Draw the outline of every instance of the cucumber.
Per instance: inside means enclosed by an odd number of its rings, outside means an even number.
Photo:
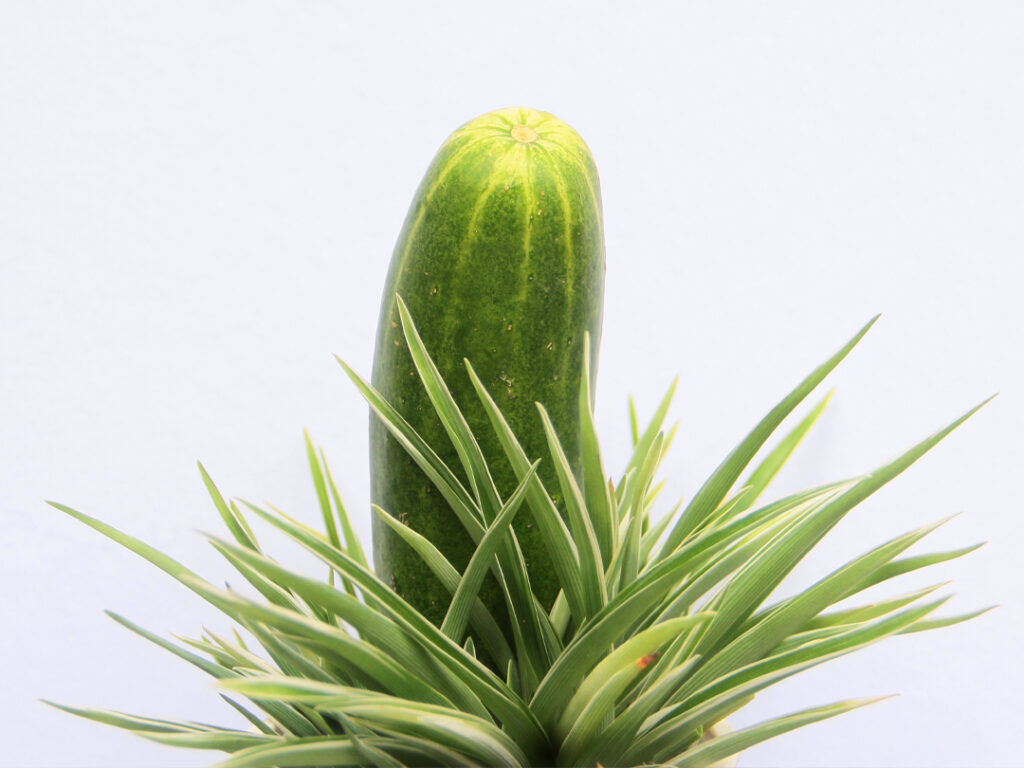
[[[605,265],[599,180],[591,154],[577,132],[554,116],[523,107],[490,112],[460,127],[442,145],[416,192],[392,257],[382,301],[372,375],[373,384],[465,482],[460,463],[415,371],[403,335],[395,294],[405,301],[427,348],[480,443],[503,499],[516,487],[515,478],[465,370],[463,360],[468,358],[532,460],[541,457],[539,476],[565,516],[560,491],[535,402],[545,405],[578,477],[580,473],[579,392],[584,368],[583,351],[584,331],[590,331],[592,377],[596,372],[601,324]],[[461,573],[475,548],[473,542],[437,490],[380,423],[371,421],[371,500],[433,542]],[[374,562],[378,574],[431,621],[441,624],[451,596],[410,547],[376,516],[373,522]],[[526,508],[514,522],[535,595],[549,609],[559,589],[546,549]],[[488,576],[480,595],[499,623],[507,621],[506,607],[494,580]]]

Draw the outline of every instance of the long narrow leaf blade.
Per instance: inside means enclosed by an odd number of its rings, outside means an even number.
[[[461,642],[468,622],[472,605],[478,598],[480,588],[497,550],[508,530],[525,497],[527,488],[535,476],[539,460],[531,466],[530,470],[507,501],[479,543],[470,560],[454,595],[441,627],[442,631],[456,642]]]
[[[664,758],[666,762],[677,768],[698,768],[711,765],[718,761],[749,748],[761,742],[801,727],[834,717],[882,700],[888,697],[873,698],[845,701],[821,707],[804,710],[794,714],[772,720],[709,740],[681,754]]]
[[[505,683],[441,632],[380,580],[377,576],[344,553],[332,547],[322,538],[285,519],[272,515],[256,508],[255,512],[268,522],[286,533],[311,552],[342,572],[366,594],[373,598],[385,612],[433,652],[430,654],[472,689],[485,705],[499,717],[506,730],[528,751],[541,750],[547,747],[548,739],[536,718],[519,696],[513,693]],[[255,563],[255,555],[239,551],[239,555],[248,558]]]
[[[534,521],[540,530],[551,557],[551,564],[558,578],[574,619],[581,622],[586,614],[586,606],[578,553],[569,531],[539,479],[533,480],[528,498]],[[472,383],[518,480],[522,478],[528,470],[531,462],[498,407],[468,360],[465,364]]]
[[[588,331],[584,336],[584,372],[581,379],[579,402],[580,439],[583,476],[583,491],[591,525],[598,542],[602,563],[610,562],[615,548],[617,527],[613,515],[614,508],[608,486],[608,478],[604,467],[593,414],[593,394],[591,390],[591,341]]]
[[[809,375],[765,416],[762,420],[726,458],[704,484],[684,511],[679,521],[668,537],[662,552],[666,554],[674,550],[685,537],[701,524],[705,517],[715,509],[735,483],[742,471],[781,423],[852,350],[877,320],[878,315],[869,321],[850,341]]]
[[[374,510],[382,521],[394,530],[396,534],[410,545],[416,553],[420,556],[450,594],[454,595],[459,585],[461,578],[460,573],[428,539],[373,504]],[[512,658],[512,654],[504,635],[494,618],[480,599],[473,602],[470,613],[470,622],[474,629],[484,641],[487,650],[499,669],[506,669]]]
[[[854,507],[908,468],[957,427],[985,405],[986,400],[953,422],[917,444],[900,456],[859,481],[802,522],[799,528],[781,533],[779,537],[786,537],[784,545],[767,547],[761,556],[747,566],[732,582],[728,608],[719,611],[714,626],[709,627],[701,645],[705,651],[713,647],[735,627],[741,624],[808,552]]]
[[[238,542],[243,545],[255,549],[259,549],[250,531],[246,529],[230,508],[211,478],[202,464],[197,462],[202,479],[224,523]]]
[[[542,404],[536,403],[565,503],[567,515],[580,561],[585,590],[584,595],[587,607],[587,617],[594,614],[605,604],[607,595],[604,583],[604,569],[600,547],[583,494],[577,483],[550,416]]]
[[[751,489],[732,512],[738,514],[750,507],[762,494],[773,479],[781,469],[821,415],[834,393],[833,389],[780,441],[750,475],[743,485]]]

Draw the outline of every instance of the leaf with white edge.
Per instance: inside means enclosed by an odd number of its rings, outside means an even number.
[[[767,547],[765,551],[741,571],[730,585],[727,608],[720,607],[717,621],[710,626],[700,648],[705,650],[718,645],[731,630],[744,621],[805,555],[854,507],[904,471],[988,402],[989,398],[948,425],[914,446],[894,460],[861,479],[850,488],[805,519],[796,527],[780,534],[780,541]]]
[[[614,508],[608,486],[608,476],[605,470],[593,415],[593,398],[591,390],[591,342],[589,332],[584,332],[583,369],[581,379],[579,403],[580,441],[582,462],[584,506],[598,542],[601,563],[609,563],[617,544],[616,525],[613,515]]]
[[[196,654],[190,652],[132,622],[123,616],[108,610],[105,614],[126,628],[164,649],[196,666],[211,675],[217,678],[237,676],[236,673]]]
[[[699,663],[701,657],[692,657],[683,663],[672,665],[627,707],[581,751],[572,755],[566,755],[567,762],[585,766],[600,762],[615,765],[622,764],[621,757],[630,746],[642,724],[657,711]],[[649,682],[651,678],[646,678],[644,682]]]
[[[689,552],[689,573],[675,589],[666,594],[659,612],[647,617],[641,626],[649,626],[658,621],[684,614],[703,596],[732,573],[748,564],[754,555],[782,531],[823,506],[846,485],[839,484],[791,496],[757,511],[731,521],[719,528],[715,527],[706,528],[694,536],[683,550]],[[716,599],[720,601],[725,595],[720,592]]]
[[[399,736],[372,736],[361,739],[362,749],[356,746],[349,735],[311,737],[258,746],[236,753],[226,760],[218,764],[213,768],[339,768],[343,766],[367,766],[364,748],[368,747],[402,760],[402,765],[424,765],[435,764],[465,768],[482,768],[479,764],[468,760],[459,754],[428,741],[404,734]]]
[[[831,390],[811,410],[771,451],[742,484],[751,490],[735,509],[735,513],[740,513],[752,505],[762,494],[793,453],[823,412],[835,391]]]
[[[621,488],[629,471],[639,469],[650,449],[651,445],[662,428],[679,382],[678,375],[673,381],[658,406],[642,435],[637,436],[635,405],[630,397],[631,430],[634,438],[634,451],[627,464],[619,483],[615,488]]]
[[[363,643],[389,656],[404,670],[416,670],[416,685],[405,692],[408,697],[420,686],[420,682],[439,694],[447,697],[469,711],[483,711],[480,703],[465,684],[439,664],[437,659],[423,649],[415,632],[410,632],[382,613],[321,582],[294,573],[271,560],[258,554],[236,549],[235,553],[238,557],[247,559],[253,566],[304,596],[313,603],[325,605],[359,631]],[[329,642],[329,637],[336,632],[345,633],[339,628],[324,625],[323,631],[317,635],[319,642]],[[290,617],[286,616],[275,626],[294,625]],[[214,540],[218,549],[229,549],[232,545]],[[422,691],[427,700],[436,700],[429,691]]]
[[[645,612],[657,597],[650,594],[662,588],[659,576],[666,578],[665,574],[653,571],[646,580],[639,580],[609,603],[567,647],[542,681],[529,705],[538,719],[549,728],[555,727],[565,707],[595,663],[619,637],[626,626]],[[707,613],[698,613],[679,620],[679,632],[684,627],[696,627],[708,621],[712,615]]]
[[[998,607],[998,605],[992,605],[984,608],[948,617],[943,617],[935,619],[921,620],[901,631],[900,634],[908,634],[940,628],[952,626],[972,619],[980,616]]]
[[[639,672],[628,667],[620,669],[605,680],[598,690],[586,703],[583,709],[573,720],[560,739],[561,744],[558,757],[558,765],[572,765],[576,763],[579,754],[591,743],[596,735],[602,732],[604,724],[609,720],[618,700],[635,680]]]
[[[221,699],[230,706],[252,724],[259,732],[267,735],[274,736],[275,732],[270,725],[250,710],[238,702],[223,694],[220,694]]]
[[[591,616],[605,604],[607,597],[604,581],[604,569],[600,547],[583,494],[577,483],[568,459],[565,454],[550,416],[542,404],[536,403],[564,500],[570,528],[580,560],[586,605],[587,617]]]
[[[257,746],[237,752],[228,759],[216,764],[215,768],[340,768],[344,766],[365,766],[365,756],[352,742],[351,738],[347,736],[323,736],[284,741]]]
[[[178,746],[232,751],[267,741],[268,735],[218,727],[200,723],[149,718],[108,710],[79,708],[44,700],[45,704],[80,717],[134,732],[153,741]]]
[[[429,686],[409,670],[395,663],[389,655],[373,646],[357,641],[340,629],[312,618],[270,605],[262,605],[246,599],[234,593],[212,587],[204,583],[197,583],[194,588],[215,605],[234,614],[272,625],[281,630],[288,630],[297,641],[331,658],[366,685],[375,685],[385,691],[400,691],[409,698],[439,704],[450,703],[447,698]]]
[[[379,578],[346,554],[330,546],[323,538],[311,534],[287,520],[267,513],[257,508],[255,512],[329,564],[339,569],[379,604],[379,608],[399,623],[415,638],[429,649],[432,657],[470,687],[488,709],[499,717],[504,727],[521,746],[530,751],[542,750],[547,746],[548,740],[536,717],[519,697],[510,690],[504,681],[472,657],[385,585]]]
[[[337,710],[371,728],[378,725],[431,740],[490,765],[524,765],[528,760],[511,738],[491,722],[456,710],[349,687],[324,684],[306,680],[281,677],[267,677],[259,679],[241,679],[224,682],[224,687],[247,696],[274,696],[283,700],[305,702],[325,712]]]
[[[819,629],[828,628],[867,621],[888,614],[908,605],[944,586],[948,585],[949,581],[936,584],[902,595],[866,605],[819,614],[804,624],[800,629],[801,633]]]
[[[528,498],[531,513],[550,555],[552,568],[555,572],[574,619],[581,622],[586,614],[583,583],[579,563],[579,556],[569,531],[540,480],[536,478],[531,485]],[[531,463],[504,416],[467,359],[465,367],[500,444],[519,481],[524,477]]]
[[[621,557],[617,557],[618,568],[616,573],[615,562],[609,570],[613,578],[617,578],[620,589],[636,580],[640,567],[640,543],[644,525],[647,520],[644,501],[663,455],[665,444],[665,435],[658,432],[637,474],[637,480],[634,486],[635,494],[630,501],[624,522],[628,523],[622,542],[620,552]]]
[[[847,593],[851,585],[862,581],[864,577],[934,530],[945,521],[940,521],[895,538],[846,564],[798,595],[782,603],[747,631],[731,639],[719,650],[722,634],[714,634],[715,620],[711,624],[696,651],[706,657],[706,662],[679,694],[680,698],[722,675],[760,657],[774,648],[792,632]],[[815,532],[816,517],[812,516],[786,532],[792,541],[783,540],[771,545],[783,550],[793,547],[803,547],[801,540],[806,531]],[[772,563],[763,553],[753,560],[749,570],[745,569],[736,578],[736,583],[745,578],[754,579]],[[725,598],[718,607],[716,618],[724,615],[730,623],[735,612],[730,599]],[[742,611],[747,602],[744,589],[740,589],[735,596]],[[827,507],[817,514],[827,512]]]
[[[333,511],[328,493],[326,481],[319,460],[316,449],[307,431],[303,431],[308,463],[320,509],[321,515],[328,538],[332,545],[340,548],[341,544],[337,528],[335,524]]]
[[[519,746],[501,730],[483,720],[466,717],[454,710],[441,708],[428,709],[423,705],[410,705],[400,701],[390,702],[378,697],[362,703],[340,702],[336,705],[328,699],[318,706],[327,713],[337,706],[352,717],[360,720],[375,728],[387,729],[391,732],[422,738],[449,749],[485,766],[529,766],[529,760]]]
[[[895,560],[879,569],[861,584],[857,588],[851,595],[887,580],[926,567],[958,558],[971,553],[982,547],[986,543],[982,542],[974,545],[954,550],[908,557]]]
[[[694,623],[690,617],[666,621],[644,631],[624,642],[603,658],[584,678],[563,711],[555,730],[556,735],[561,739],[565,736],[588,704],[611,678],[626,669],[633,675],[628,679],[633,680],[657,658],[658,651],[668,642],[692,628]]]
[[[262,734],[243,732],[230,733],[226,732],[156,733],[139,731],[139,735],[151,741],[168,746],[186,748],[214,750],[232,752],[247,748],[257,744],[280,741],[277,737],[272,737]]]
[[[342,712],[334,712],[333,715],[341,724],[354,746],[366,760],[368,764],[372,765],[376,768],[406,768],[403,764],[384,751],[365,741],[363,737],[374,737],[373,731],[361,724],[354,721]]]
[[[674,529],[670,532],[662,551],[662,557],[674,550],[689,534],[703,523],[706,516],[716,508],[736,482],[740,474],[781,423],[852,350],[877,320],[876,315],[844,346],[803,380],[800,384],[778,403],[726,458],[703,485],[686,508]]]
[[[113,527],[63,504],[51,501],[48,504],[92,528],[155,565],[166,573],[180,581],[183,576],[198,578],[196,574],[180,563],[136,538],[124,533]]]
[[[476,543],[484,535],[484,514],[450,469],[397,411],[369,384],[362,379],[341,358],[336,358],[386,428],[437,488],[448,503],[467,532]],[[505,590],[509,598],[510,610],[525,610],[534,620],[525,622],[527,626],[537,628],[540,638],[534,637],[531,645],[523,649],[524,653],[520,660],[523,665],[522,677],[529,680],[533,678],[534,657],[548,649],[547,638],[554,632],[545,633],[535,607],[526,597],[530,592],[521,553],[513,543],[512,552],[503,557],[503,564],[509,567],[510,582],[505,582]],[[517,616],[511,616],[511,623],[518,644],[524,645]],[[561,523],[556,511],[554,518]],[[572,568],[563,572],[573,574]],[[362,569],[368,570],[364,562]]]
[[[396,296],[397,306],[408,348],[421,382],[462,464],[483,515],[483,522],[489,526],[499,514],[502,504],[485,458],[474,435],[427,350],[401,296]],[[519,619],[511,622],[520,654],[524,659],[524,673],[529,668],[542,670],[548,666],[556,650],[550,643],[550,627],[544,628],[547,618],[534,598],[527,569],[514,532],[510,530],[510,536],[500,538],[499,560],[505,580],[506,598],[512,612]]]
[[[671,525],[683,504],[683,499],[680,499],[669,511],[658,519],[643,535],[640,545],[640,559],[645,564],[650,562],[652,552],[659,542],[670,524]]]
[[[128,629],[153,643],[201,669],[217,679],[238,677],[239,673],[219,665],[214,662],[186,650],[115,613],[107,611],[107,615]],[[277,721],[293,735],[312,735],[317,732],[302,716],[287,706],[273,701],[256,701],[257,706]]]
[[[479,504],[485,515],[484,522],[489,524],[498,512],[498,494],[485,459],[477,441],[421,339],[409,312],[401,296],[396,296],[397,305],[406,341],[414,364],[430,400],[458,455]]]
[[[586,678],[569,704],[556,732],[561,741],[559,764],[575,764],[580,754],[600,737],[610,723],[622,696],[659,659],[659,649],[690,627],[673,620],[652,628],[630,639],[605,658]],[[690,669],[685,663],[682,667]]]
[[[345,550],[358,562],[369,568],[367,558],[343,502],[332,475],[322,448],[319,453],[320,459],[339,523],[340,523],[345,540]]]
[[[289,591],[274,582],[262,577],[260,574],[230,552],[221,551],[220,554],[262,595],[271,603],[285,608],[298,609],[298,602]]]
[[[476,542],[483,533],[483,514],[477,504],[452,471],[426,442],[401,415],[374,387],[364,380],[340,358],[335,358],[368,403],[371,409],[380,421],[440,492],[457,516],[463,526]]]
[[[441,626],[441,631],[457,642],[461,642],[465,632],[472,606],[478,598],[480,588],[491,563],[509,530],[512,521],[525,497],[527,489],[535,476],[539,460],[531,466],[527,475],[520,481],[518,486],[508,499],[479,542],[460,581]]]
[[[235,511],[231,509],[225,500],[202,464],[196,462],[204,484],[224,524],[240,544],[258,550],[258,546],[252,533],[247,527],[240,515],[236,518]]]
[[[52,506],[99,532],[138,555],[142,557],[198,594],[203,595],[200,585],[210,586],[193,572],[173,559],[136,538],[124,533],[109,525],[65,505],[54,502],[47,502]]]
[[[246,627],[256,638],[280,671],[285,674],[294,676],[298,675],[325,682],[342,683],[344,679],[324,663],[322,657],[315,655],[297,644],[290,641],[285,634],[271,630],[261,623],[253,622]]]
[[[171,733],[188,732],[205,732],[216,729],[216,726],[193,722],[168,720],[138,716],[111,710],[74,707],[43,699],[40,702],[68,713],[128,730]]]
[[[677,768],[700,768],[714,763],[764,741],[792,730],[846,713],[858,708],[883,700],[888,697],[871,698],[846,701],[802,711],[708,740],[681,754],[654,758],[668,763]]]
[[[459,585],[461,577],[460,573],[428,539],[393,517],[376,505],[372,505],[374,513],[415,551],[427,565],[449,593],[454,595]],[[495,620],[481,600],[475,599],[470,611],[470,623],[484,642],[487,651],[499,669],[506,668],[513,659],[511,650],[504,635]]]
[[[702,717],[718,714],[736,699],[755,692],[761,688],[821,663],[835,659],[892,635],[900,633],[921,620],[946,602],[949,598],[941,598],[931,602],[905,610],[882,619],[845,627],[833,635],[790,649],[776,648],[771,654],[715,679],[685,699],[674,694],[669,701],[674,702],[669,711],[674,718],[683,717],[681,724],[677,719],[676,728],[691,728],[702,722]],[[756,681],[765,682],[765,686],[749,687]]]

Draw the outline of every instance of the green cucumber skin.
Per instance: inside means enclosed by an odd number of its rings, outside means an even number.
[[[590,152],[575,131],[549,114],[514,107],[485,115],[456,130],[441,147],[415,195],[393,254],[382,302],[371,381],[466,483],[458,458],[427,397],[407,349],[397,309],[396,293],[403,298],[424,342],[481,445],[503,499],[515,488],[516,480],[463,366],[468,358],[531,458],[543,458],[538,474],[562,510],[561,494],[535,403],[544,403],[575,471],[580,474],[578,401],[582,374],[584,330],[591,335],[591,376],[596,374],[601,325],[605,266],[599,181]],[[432,541],[461,573],[475,548],[473,542],[437,490],[375,417],[371,422],[371,500]],[[415,552],[383,522],[373,518],[375,569],[395,590],[432,621],[441,624],[451,597]],[[560,589],[546,549],[528,511],[518,514],[514,526],[527,564],[533,590],[543,605],[550,608]],[[493,578],[487,579],[480,596],[500,623],[508,621],[505,605]],[[536,140],[523,142],[513,137],[512,128],[524,125],[536,130]]]

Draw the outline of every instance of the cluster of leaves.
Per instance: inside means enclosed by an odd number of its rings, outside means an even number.
[[[826,396],[755,465],[754,459],[783,422],[860,340],[871,323],[788,394],[735,448],[689,501],[658,517],[651,513],[662,486],[654,478],[676,431],[664,427],[675,384],[641,433],[631,404],[632,456],[615,484],[607,477],[594,427],[587,374],[580,395],[583,472],[575,477],[544,408],[538,405],[567,510],[563,520],[501,412],[467,362],[466,367],[520,484],[508,498],[500,499],[484,456],[400,301],[405,335],[419,376],[459,455],[461,468],[447,467],[395,409],[342,361],[343,367],[381,420],[451,505],[478,547],[461,574],[433,544],[382,510],[374,510],[416,550],[453,596],[441,627],[427,621],[375,575],[353,530],[324,457],[306,442],[325,530],[321,533],[277,510],[224,499],[201,466],[202,477],[233,540],[211,537],[211,543],[264,599],[216,587],[176,561],[128,535],[62,504],[53,505],[145,558],[217,607],[251,637],[208,634],[179,646],[111,613],[122,625],[211,674],[227,694],[246,697],[248,706],[225,694],[224,699],[253,725],[243,730],[56,705],[68,712],[130,730],[164,744],[230,752],[220,768],[275,766],[570,766],[662,764],[689,768],[708,766],[763,740],[856,708],[872,700],[843,701],[791,714],[737,731],[716,735],[714,726],[775,682],[888,636],[957,623],[981,612],[939,619],[929,617],[947,598],[932,598],[934,587],[857,607],[835,608],[837,603],[893,577],[966,554],[977,547],[926,555],[900,556],[940,522],[901,535],[838,568],[796,595],[768,602],[783,578],[855,506],[898,475],[974,412],[970,412],[870,474],[830,484],[759,505],[758,498],[825,407]],[[535,598],[511,522],[525,505],[545,537],[562,592],[549,612]],[[242,506],[301,545],[329,567],[327,580],[314,579],[282,566],[262,551]],[[476,595],[487,572],[494,574],[505,596],[512,633],[506,633]]]

